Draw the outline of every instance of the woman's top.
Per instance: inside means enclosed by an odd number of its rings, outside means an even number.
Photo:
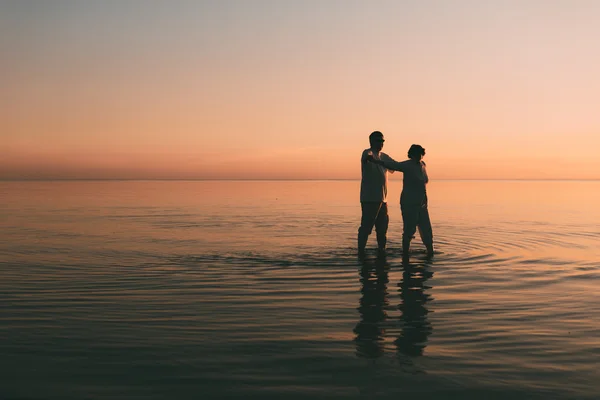
[[[428,182],[428,176],[426,170],[426,162],[409,159],[409,160],[398,162],[394,162],[387,160],[382,160],[384,166],[391,170],[403,172],[403,188],[400,200],[401,205],[425,205],[427,200],[426,191],[426,185]]]

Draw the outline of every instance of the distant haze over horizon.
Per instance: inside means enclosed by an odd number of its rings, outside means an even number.
[[[3,55],[0,106],[0,180],[41,179],[360,179],[360,154],[368,145],[369,132],[380,129],[387,139],[383,151],[399,161],[413,142],[424,146],[430,179],[600,179],[600,77],[600,2],[591,0],[421,1],[249,1],[89,2],[53,0],[41,2],[0,2],[0,49]]]

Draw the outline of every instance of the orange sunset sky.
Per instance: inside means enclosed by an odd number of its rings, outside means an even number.
[[[0,111],[0,179],[140,178],[145,179],[359,179],[359,158],[372,130],[381,130],[386,136],[385,152],[397,159],[405,159],[407,147],[416,142],[426,147],[428,168],[431,179],[600,179],[600,1],[588,0],[460,0],[370,1],[335,0],[257,1],[9,1],[0,3],[0,48],[2,53]]]

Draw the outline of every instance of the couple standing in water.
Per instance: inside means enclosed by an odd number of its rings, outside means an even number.
[[[364,255],[368,237],[375,226],[379,253],[385,253],[389,220],[387,205],[387,188],[388,172],[403,171],[403,188],[400,201],[403,223],[402,250],[403,258],[408,259],[411,240],[418,230],[429,257],[433,255],[433,235],[427,205],[426,185],[428,181],[425,163],[421,160],[425,154],[425,149],[419,145],[413,144],[408,151],[408,160],[397,162],[381,151],[384,143],[384,135],[378,131],[374,131],[369,136],[370,148],[363,151],[361,159],[361,169],[362,173],[360,197],[362,212],[361,224],[358,233],[358,251],[360,256]]]

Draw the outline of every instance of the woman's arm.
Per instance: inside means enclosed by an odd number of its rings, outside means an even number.
[[[398,162],[389,157],[390,156],[386,157],[382,160],[375,159],[372,155],[368,155],[365,160],[368,162],[372,162],[378,165],[380,165],[391,171],[398,171],[405,172],[405,167],[410,160]]]
[[[388,156],[383,158],[382,161],[381,165],[388,169],[392,171],[398,171],[405,172],[407,163],[407,161],[403,161],[399,162],[394,160]]]
[[[427,171],[426,170],[426,166],[425,162],[421,161],[422,170],[424,181],[427,184],[429,180],[428,177]]]

